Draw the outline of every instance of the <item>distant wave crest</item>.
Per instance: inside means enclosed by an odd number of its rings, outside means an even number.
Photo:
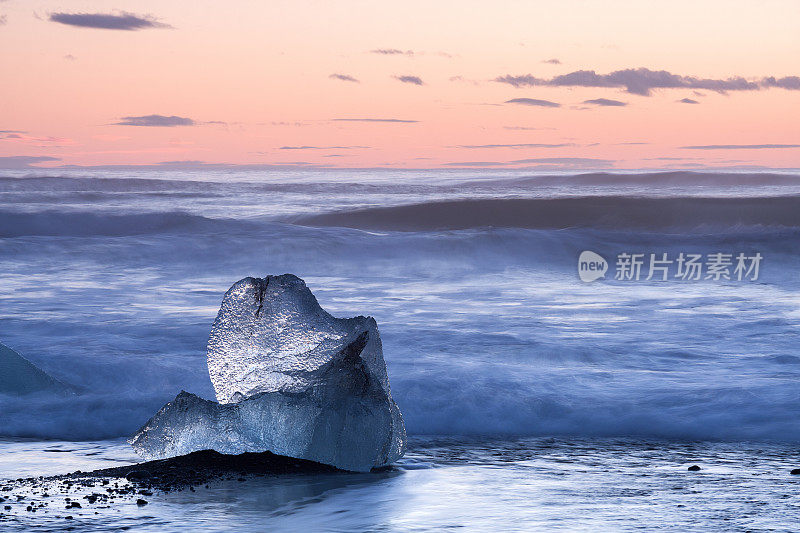
[[[654,198],[604,196],[542,199],[466,199],[335,212],[294,218],[295,223],[313,226],[334,226],[378,230],[416,231],[435,230],[454,230],[484,227],[550,229],[587,228],[615,230],[684,230],[697,228],[724,229],[741,226],[767,226],[800,227],[800,196],[749,198],[710,198],[706,197]]]
[[[242,228],[248,226],[248,222],[226,219],[214,219],[182,212],[166,212],[123,214],[105,214],[97,212],[78,212],[48,211],[31,213],[8,211],[0,211],[0,238],[31,236],[75,236],[79,237],[98,236],[128,236],[159,233],[190,232],[206,232],[218,230]]]

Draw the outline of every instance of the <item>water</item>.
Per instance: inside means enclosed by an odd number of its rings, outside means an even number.
[[[455,529],[462,531],[794,531],[800,503],[797,491],[800,480],[788,473],[787,464],[800,464],[800,452],[787,446],[749,443],[670,442],[642,439],[533,438],[501,440],[412,437],[409,453],[392,472],[364,474],[333,474],[221,480],[195,490],[147,496],[148,506],[138,507],[134,497],[108,506],[87,504],[81,497],[98,489],[70,490],[69,497],[84,503],[81,509],[64,510],[64,493],[49,488],[49,498],[15,490],[26,499],[12,504],[3,523],[4,531],[61,531],[69,527],[82,531],[118,531],[123,528],[143,532],[198,531],[367,531],[437,531]],[[17,475],[34,475],[43,472],[112,465],[111,456],[126,453],[120,442],[86,444],[62,443],[35,444],[6,442],[3,466],[14,460]],[[37,448],[40,452],[60,448],[48,464],[25,464]],[[49,504],[34,513],[24,511],[32,496]],[[699,472],[686,471],[693,464],[702,465]],[[88,456],[100,449],[106,457]]]
[[[291,272],[303,278],[326,310],[337,316],[373,315],[379,323],[392,390],[411,435],[437,434],[472,447],[467,436],[484,436],[497,443],[513,437],[587,439],[629,438],[633,449],[652,438],[710,447],[709,460],[755,461],[785,472],[792,448],[800,439],[800,359],[796,349],[800,327],[800,176],[795,173],[693,173],[601,175],[531,175],[521,171],[124,171],[73,171],[51,176],[6,172],[0,180],[0,340],[81,393],[66,401],[48,397],[0,398],[0,434],[16,438],[97,441],[128,436],[182,389],[213,399],[205,361],[205,343],[224,292],[239,278]],[[757,281],[579,281],[575,266],[582,250],[594,250],[612,262],[618,253],[760,253],[764,258]],[[376,499],[428,501],[423,486],[452,495],[465,485],[501,482],[525,486],[528,467],[485,465],[486,458],[422,470],[410,469],[369,486]],[[521,513],[592,518],[569,507],[535,506],[549,480],[533,477],[531,492],[490,490],[459,506],[464,523],[483,524],[474,509],[526,508]],[[643,505],[619,496],[597,519],[596,526],[614,528],[638,513],[674,515],[673,501],[661,495]],[[731,522],[755,528],[780,523],[784,502],[763,482],[765,522]],[[612,493],[628,486],[628,477],[570,476],[570,484],[597,483]],[[334,523],[348,515],[325,505],[308,504],[302,516]],[[735,495],[703,471],[720,506],[740,512]],[[596,202],[610,202],[616,215],[593,224],[584,214]],[[438,516],[433,498],[419,527],[446,527],[447,504]],[[394,515],[374,520],[390,529],[412,528],[417,522]],[[597,444],[593,453],[600,466],[626,450]],[[440,456],[421,445],[409,458],[439,464]],[[683,477],[685,468],[670,459],[670,446],[655,445]],[[392,514],[390,503],[376,504],[364,512]],[[746,442],[773,443],[759,455]],[[153,528],[169,529],[170,518],[164,515]],[[41,462],[59,454],[30,451]],[[425,204],[410,215],[399,205]],[[246,504],[232,497],[222,507]],[[702,507],[709,518],[716,507]]]

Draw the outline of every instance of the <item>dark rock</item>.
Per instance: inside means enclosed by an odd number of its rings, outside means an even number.
[[[210,450],[204,450],[172,458],[145,462],[134,465],[98,470],[80,475],[66,474],[67,478],[87,477],[102,478],[123,478],[140,485],[134,489],[106,489],[110,494],[113,490],[120,494],[137,492],[143,489],[154,489],[166,491],[173,489],[205,484],[207,481],[231,475],[267,474],[272,475],[304,473],[339,472],[336,468],[318,463],[276,455],[269,452],[229,455]],[[296,469],[295,464],[301,466]]]
[[[796,468],[796,469],[791,470],[790,474],[793,475],[800,475],[800,468]]]
[[[693,465],[687,468],[688,471],[700,471],[701,469],[702,468],[697,465]]]
[[[33,490],[45,484],[58,483],[54,496],[67,509],[82,509],[79,498],[89,504],[107,505],[122,501],[137,501],[137,505],[147,505],[147,501],[140,496],[151,496],[157,491],[168,493],[205,485],[211,480],[246,478],[245,476],[322,474],[336,475],[344,472],[328,465],[276,455],[269,452],[226,455],[215,451],[205,450],[178,457],[86,472],[57,475],[33,481]],[[75,497],[67,496],[66,489],[69,485],[95,487],[102,492],[71,494]],[[18,508],[22,509],[31,502],[31,513],[37,509],[34,501],[29,499],[24,503],[18,503]],[[19,501],[27,499],[21,495],[9,495]],[[5,511],[12,511],[12,505],[5,505]]]
[[[151,477],[151,473],[145,470],[135,470],[128,472],[125,476],[125,478],[130,481],[134,481],[143,480],[147,479]]]

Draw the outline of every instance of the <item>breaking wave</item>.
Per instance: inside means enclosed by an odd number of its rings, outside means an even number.
[[[420,204],[380,207],[296,217],[294,222],[312,226],[332,226],[379,230],[416,231],[437,230],[454,230],[485,227],[543,229],[589,228],[615,230],[674,230],[727,228],[745,226],[771,226],[800,227],[800,196],[741,198],[709,197],[649,198],[617,196],[593,197],[502,199],[468,199],[448,201],[434,201]]]
[[[42,211],[33,213],[6,211],[0,211],[0,238],[31,236],[75,236],[79,237],[98,236],[130,236],[160,233],[187,232],[210,232],[251,228],[252,224],[245,221],[228,219],[215,219],[178,211],[167,212],[120,214],[85,212]]]

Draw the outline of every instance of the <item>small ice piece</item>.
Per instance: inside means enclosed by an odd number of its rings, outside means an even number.
[[[10,348],[0,343],[0,393],[16,395],[26,394],[43,391],[47,391],[63,393],[69,391],[66,386],[37,367],[32,363]]]
[[[131,440],[134,449],[146,459],[159,459],[206,449],[227,453],[270,451],[275,454],[310,460],[347,470],[366,471],[395,461],[404,454],[406,435],[401,413],[392,399],[376,321],[369,317],[335,318],[321,308],[301,278],[286,274],[262,278],[246,278],[234,284],[225,295],[208,343],[208,366],[219,404],[184,392],[159,411]]]

